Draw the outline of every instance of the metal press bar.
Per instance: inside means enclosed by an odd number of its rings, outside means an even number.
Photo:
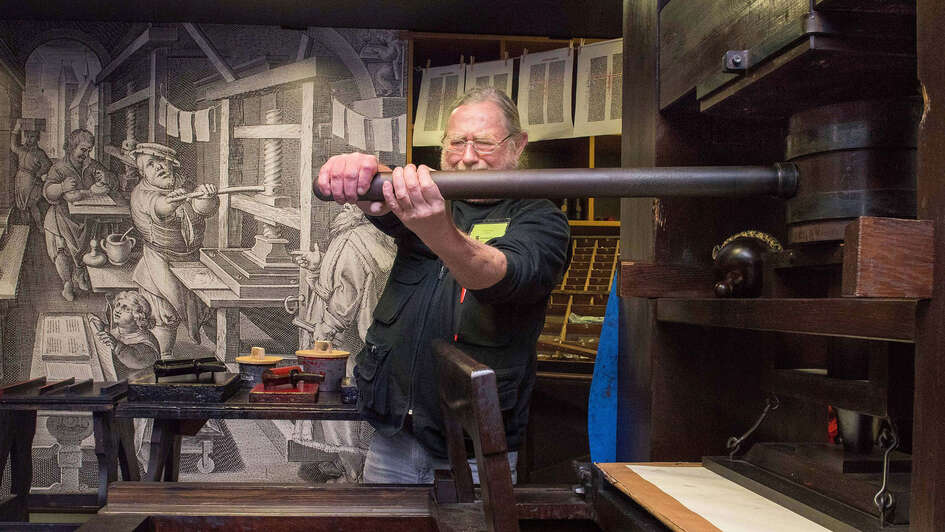
[[[492,170],[470,171],[433,171],[433,179],[445,199],[508,198],[544,198],[553,199],[587,197],[741,197],[767,195],[789,198],[796,194],[798,173],[795,165],[788,163],[778,163],[771,166],[721,166],[687,167],[563,169]],[[383,182],[391,180],[391,172],[383,172],[376,175],[367,193],[359,198],[363,200],[383,200],[382,190]],[[314,195],[325,201],[331,201],[333,197],[322,195],[315,185]]]

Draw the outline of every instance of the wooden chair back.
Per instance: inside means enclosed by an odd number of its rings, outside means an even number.
[[[434,341],[433,348],[437,364],[439,394],[441,399],[450,463],[459,503],[475,502],[475,497],[471,471],[468,463],[463,432],[469,434],[474,446],[482,495],[482,501],[486,524],[491,531],[519,531],[517,509],[514,498],[510,466],[507,457],[507,443],[499,404],[495,372],[491,368],[476,361],[451,344],[441,341]]]

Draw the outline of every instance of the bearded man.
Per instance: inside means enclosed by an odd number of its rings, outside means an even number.
[[[80,259],[89,246],[90,239],[96,234],[97,224],[96,220],[83,217],[74,217],[69,212],[68,203],[91,197],[95,186],[95,193],[106,193],[114,189],[115,181],[111,173],[99,162],[90,157],[95,141],[93,133],[83,129],[76,129],[69,134],[64,143],[65,156],[53,164],[47,175],[42,194],[51,206],[44,219],[47,252],[63,282],[62,296],[68,301],[74,301],[76,288],[88,291],[90,287],[87,271]]]
[[[340,203],[358,203],[374,225],[397,240],[398,251],[387,286],[374,311],[374,319],[357,360],[360,414],[377,429],[363,466],[365,483],[432,483],[435,468],[448,468],[446,443],[431,343],[435,338],[454,343],[459,349],[495,370],[513,477],[528,418],[528,408],[536,376],[536,342],[543,324],[548,296],[565,271],[570,234],[566,216],[549,200],[478,200],[445,202],[425,165],[393,169],[392,181],[383,185],[384,202],[357,202],[379,168],[376,158],[363,154],[347,154],[330,158],[320,169],[316,186]],[[443,170],[516,169],[527,140],[514,103],[500,90],[485,88],[471,91],[453,103],[443,140],[441,166]]]
[[[205,312],[196,296],[182,284],[170,270],[170,261],[198,261],[199,248],[203,245],[206,219],[217,211],[218,202],[215,184],[202,184],[195,188],[196,197],[184,188],[185,180],[177,172],[180,166],[175,150],[158,143],[139,143],[131,153],[143,180],[135,186],[131,196],[130,208],[134,224],[143,241],[143,254],[133,273],[133,279],[139,286],[139,291],[149,303],[156,323],[152,331],[160,344],[162,358],[170,358],[176,339],[178,326],[183,323],[193,341],[199,343],[199,328]]]

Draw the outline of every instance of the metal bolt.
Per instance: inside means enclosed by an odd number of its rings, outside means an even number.
[[[742,57],[739,55],[734,55],[731,60],[733,65],[738,66],[742,63]]]

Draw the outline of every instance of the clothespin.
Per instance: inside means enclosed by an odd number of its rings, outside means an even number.
[[[581,47],[585,46],[586,39],[585,38],[581,38],[580,41],[580,45]]]
[[[459,64],[465,64],[464,60],[465,60],[464,54],[463,56],[461,53],[460,57]]]
[[[475,56],[470,56],[470,66],[474,65],[475,63]]]
[[[569,39],[569,49],[572,50],[573,50],[574,46],[574,39],[572,38],[573,39]]]
[[[528,52],[527,48],[523,48],[522,56],[520,57],[525,58],[523,57],[527,56]]]

